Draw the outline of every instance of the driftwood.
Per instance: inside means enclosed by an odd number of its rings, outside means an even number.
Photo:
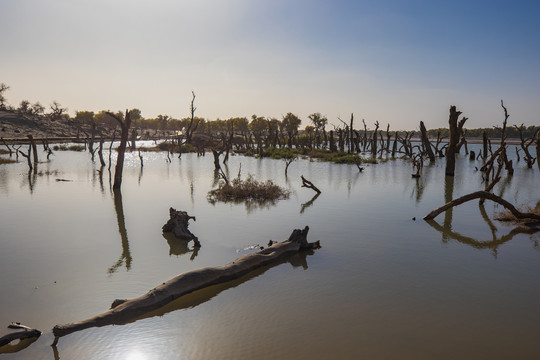
[[[172,232],[174,236],[180,239],[188,240],[193,240],[196,247],[200,247],[201,245],[197,237],[192,233],[188,229],[189,224],[188,223],[191,218],[196,222],[196,218],[188,215],[186,211],[178,211],[171,207],[169,210],[170,218],[166,224],[161,228],[164,233],[168,232]]]
[[[6,345],[15,340],[21,340],[31,338],[36,338],[41,335],[41,331],[26,326],[19,323],[12,322],[8,327],[14,329],[21,329],[23,330],[10,333],[4,336],[0,337],[0,347]]]
[[[156,310],[168,304],[178,298],[204,288],[237,279],[261,267],[282,261],[286,257],[293,255],[305,250],[320,248],[320,242],[308,243],[307,238],[308,229],[307,225],[303,230],[295,229],[288,239],[282,242],[273,244],[267,248],[251,254],[245,255],[224,266],[218,267],[209,267],[187,272],[179,275],[154,288],[144,295],[130,300],[122,300],[118,299],[113,302],[110,310],[85,320],[54,326],[53,331],[55,338],[53,345],[55,345],[60,337],[82,330],[93,327],[99,327],[114,324],[122,324],[133,320],[151,311]]]
[[[302,183],[302,187],[310,188],[311,189],[315,191],[319,194],[322,192],[311,182],[303,177],[303,175],[301,175]]]
[[[498,196],[489,192],[485,191],[478,191],[463,196],[459,198],[455,199],[451,201],[439,208],[431,212],[422,219],[427,220],[431,220],[443,212],[444,212],[453,207],[475,199],[488,199],[498,203],[503,206],[511,212],[516,218],[521,219],[529,219],[540,220],[540,215],[532,213],[523,213],[517,210],[512,204]]]

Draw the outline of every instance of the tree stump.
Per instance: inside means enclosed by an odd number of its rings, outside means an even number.
[[[169,210],[170,218],[166,224],[162,228],[162,232],[172,232],[176,238],[191,241],[189,240],[194,240],[194,247],[200,247],[201,245],[196,236],[188,230],[188,223],[191,218],[196,222],[196,218],[188,215],[186,211],[178,211],[171,207]]]

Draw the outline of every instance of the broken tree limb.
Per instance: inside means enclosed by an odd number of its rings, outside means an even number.
[[[500,197],[496,195],[486,191],[478,191],[463,196],[459,198],[455,199],[451,201],[439,208],[431,212],[422,219],[427,220],[431,220],[443,212],[447,211],[447,210],[456,206],[475,199],[488,199],[498,203],[503,206],[511,212],[516,218],[521,219],[531,219],[540,220],[540,216],[533,213],[523,213],[517,210],[512,204]]]
[[[320,194],[321,192],[314,184],[303,177],[303,175],[301,175],[302,183],[302,187],[304,187],[309,188],[315,191]]]
[[[52,329],[55,339],[53,345],[57,344],[59,338],[78,331],[93,327],[99,327],[114,324],[122,324],[133,320],[147,313],[158,309],[183,296],[213,285],[225,283],[239,278],[261,267],[279,262],[286,257],[296,254],[302,251],[320,248],[320,242],[308,243],[306,238],[310,227],[306,226],[303,230],[295,229],[288,239],[257,252],[243,256],[224,266],[218,267],[209,267],[187,272],[179,275],[154,288],[144,295],[130,300],[124,300],[118,299],[113,302],[110,310],[85,320],[66,324],[57,325]]]

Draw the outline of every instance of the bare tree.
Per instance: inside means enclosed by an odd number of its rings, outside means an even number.
[[[117,115],[111,112],[107,112],[107,114],[114,118],[120,125],[121,129],[121,137],[120,144],[118,148],[118,153],[116,165],[115,170],[115,174],[114,178],[113,189],[120,189],[122,180],[123,166],[124,160],[124,156],[130,128],[131,124],[131,119],[129,111],[126,108],[125,119],[124,121]]]
[[[446,155],[446,168],[445,172],[446,176],[454,176],[455,168],[455,158],[457,153],[458,145],[463,129],[464,122],[469,118],[463,117],[458,122],[458,119],[462,112],[456,110],[456,106],[450,106],[449,125],[449,140],[448,147]]]
[[[186,130],[186,143],[190,144],[191,142],[194,131],[198,128],[199,120],[194,118],[196,117],[194,115],[197,108],[194,106],[194,102],[196,97],[195,93],[192,90],[192,95],[193,95],[190,107],[190,111],[191,115],[190,121]]]

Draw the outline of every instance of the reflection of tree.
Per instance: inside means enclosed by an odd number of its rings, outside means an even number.
[[[125,224],[125,219],[124,215],[123,206],[122,195],[120,189],[116,189],[113,191],[114,195],[114,202],[115,210],[117,217],[118,227],[121,238],[122,249],[122,253],[120,257],[115,264],[108,269],[108,273],[111,274],[115,273],[121,265],[125,262],[126,270],[129,271],[131,267],[132,258],[130,253],[127,232]]]
[[[165,232],[161,234],[167,241],[170,248],[169,255],[176,255],[178,256],[192,252],[190,260],[194,260],[194,259],[198,254],[200,247],[195,247],[191,250],[188,246],[189,240],[180,239],[176,238],[172,232]]]
[[[497,228],[488,220],[488,226],[490,227],[492,235],[492,239],[483,241],[466,236],[454,231],[446,225],[442,226],[434,220],[425,220],[429,225],[442,234],[444,243],[449,239],[453,239],[459,242],[473,247],[479,249],[491,249],[495,258],[497,256],[498,248],[501,245],[513,239],[513,237],[519,234],[528,234],[532,235],[540,230],[539,228],[525,227],[520,226],[513,229],[507,234],[499,237],[496,236]],[[533,242],[533,248],[540,249],[538,242]]]
[[[444,188],[445,203],[449,203],[453,198],[454,184],[454,177],[452,176],[445,176],[445,190]],[[451,231],[452,227],[453,209],[450,209],[445,212],[444,224],[444,228],[449,231]],[[443,239],[446,239],[445,233],[443,233]]]
[[[301,205],[301,208],[300,213],[303,214],[306,208],[307,208],[313,205],[314,201],[320,196],[320,193],[316,193],[313,197],[312,199],[305,203]]]
[[[20,351],[26,348],[36,341],[37,341],[39,337],[33,337],[31,338],[30,338],[19,340],[19,342],[14,345],[8,344],[0,347],[0,354],[4,354],[15,353]]]

